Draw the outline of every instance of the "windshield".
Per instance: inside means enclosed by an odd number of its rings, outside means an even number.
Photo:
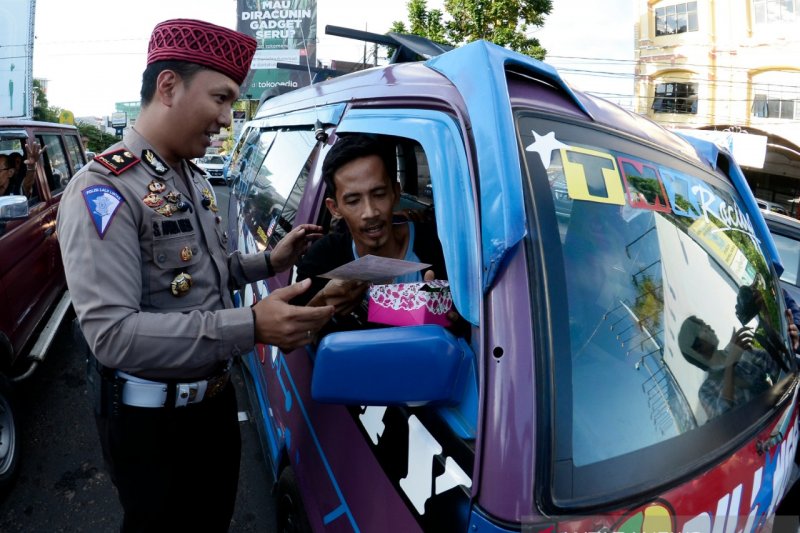
[[[202,163],[212,165],[223,165],[224,163],[224,158],[220,156],[205,156],[201,161]]]
[[[740,197],[727,181],[654,150],[600,132],[519,115],[518,126],[532,188],[546,178],[536,205],[539,231],[554,231],[553,240],[561,245],[559,260],[548,267],[563,269],[563,285],[549,284],[551,302],[559,302],[567,325],[561,345],[569,351],[554,354],[560,412],[571,413],[569,420],[557,417],[560,452],[577,468],[620,457],[689,433],[756,400],[776,385],[790,369],[787,332],[779,289]]]

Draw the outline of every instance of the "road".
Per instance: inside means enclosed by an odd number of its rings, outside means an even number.
[[[19,444],[22,448],[17,484],[4,501],[0,502],[0,529],[3,533],[97,532],[118,531],[122,513],[114,488],[105,472],[91,408],[86,389],[85,362],[72,338],[71,313],[62,325],[45,361],[35,374],[16,390],[15,400],[20,431]],[[236,507],[230,532],[261,532],[274,530],[274,507],[271,495],[272,479],[258,443],[255,423],[248,417],[240,426],[243,443],[240,481]],[[249,405],[239,365],[234,368],[233,381],[237,389],[240,411],[249,414]],[[215,186],[220,207],[227,208],[227,188]]]

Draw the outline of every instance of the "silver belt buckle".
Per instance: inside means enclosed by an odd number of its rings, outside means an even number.
[[[191,383],[179,383],[176,387],[175,407],[183,407],[190,404],[198,403],[203,400],[207,387],[207,381],[205,380]]]

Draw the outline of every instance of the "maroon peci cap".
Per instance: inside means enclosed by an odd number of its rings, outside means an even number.
[[[159,23],[153,30],[148,47],[147,66],[159,60],[186,61],[202,65],[227,75],[241,86],[248,72],[257,44],[255,39],[239,32],[203,21],[190,19],[173,19]]]

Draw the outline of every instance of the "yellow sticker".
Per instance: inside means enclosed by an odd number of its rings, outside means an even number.
[[[615,158],[607,153],[573,146],[568,148],[561,148],[560,151],[566,180],[568,195],[572,199],[619,205],[625,205],[625,196],[620,173]]]

